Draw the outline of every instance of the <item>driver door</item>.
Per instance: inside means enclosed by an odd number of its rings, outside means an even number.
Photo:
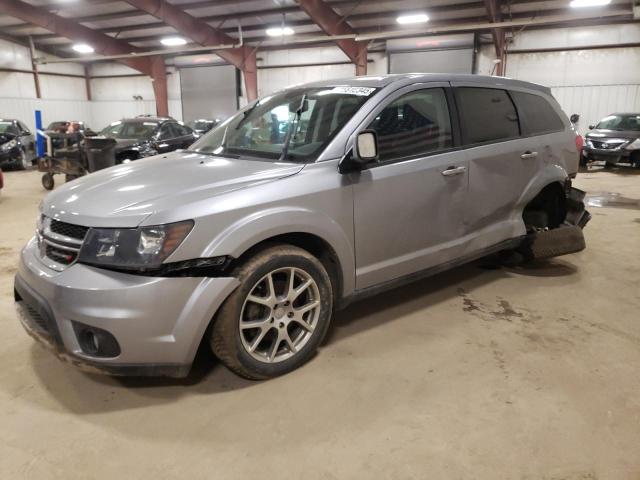
[[[377,131],[379,159],[360,172],[351,173],[354,191],[354,214],[356,269],[356,289],[362,289],[420,271],[449,261],[463,254],[466,228],[463,215],[468,186],[468,164],[463,155],[453,150],[455,142],[451,119],[454,115],[450,107],[454,103],[447,83],[411,85],[396,92],[365,121],[361,128]]]

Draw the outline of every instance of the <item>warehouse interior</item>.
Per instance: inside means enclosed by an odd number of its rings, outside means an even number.
[[[186,378],[112,376],[86,371],[56,358],[24,332],[15,305],[14,282],[23,247],[31,240],[46,197],[101,173],[56,171],[48,188],[43,177],[53,145],[51,125],[58,122],[100,135],[128,119],[167,119],[194,132],[198,121],[210,121],[211,133],[194,134],[180,149],[215,134],[217,125],[290,87],[312,82],[418,73],[503,77],[548,87],[583,144],[603,120],[621,111],[640,120],[640,2],[633,0],[0,0],[0,124],[18,120],[29,139],[17,168],[0,165],[0,317],[2,328],[0,386],[0,478],[315,478],[445,478],[579,480],[640,478],[640,327],[638,323],[640,267],[640,160],[613,164],[583,156],[572,186],[587,192],[584,202],[593,217],[584,232],[587,248],[574,254],[513,266],[482,258],[335,310],[326,338],[308,363],[289,374],[263,381],[247,380],[226,369],[205,344],[201,344]],[[125,193],[106,190],[99,202]],[[146,160],[122,156],[133,165]],[[152,176],[162,182],[162,170]]]

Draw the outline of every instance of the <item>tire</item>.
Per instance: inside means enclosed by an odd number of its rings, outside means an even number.
[[[43,187],[47,190],[53,190],[54,186],[54,178],[53,174],[49,173],[44,173],[41,180]]]
[[[20,155],[16,158],[15,162],[16,164],[16,168],[19,170],[25,170],[28,168],[29,164],[26,153],[23,149],[20,149]]]
[[[276,244],[261,250],[235,269],[233,275],[240,281],[240,285],[225,301],[215,316],[209,340],[214,354],[230,369],[242,377],[253,380],[262,380],[285,374],[301,366],[313,356],[326,334],[331,319],[333,302],[331,280],[321,262],[307,251],[290,245]],[[293,288],[290,288],[291,272],[293,272]],[[307,285],[305,289],[296,291]]]
[[[588,160],[581,152],[579,160],[579,165],[583,167],[587,167],[589,162],[588,161]]]

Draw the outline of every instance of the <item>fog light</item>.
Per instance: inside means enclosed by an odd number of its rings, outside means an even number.
[[[121,352],[118,342],[113,335],[105,330],[95,327],[90,326],[77,322],[72,322],[75,333],[82,352],[90,356],[99,357],[117,357]]]

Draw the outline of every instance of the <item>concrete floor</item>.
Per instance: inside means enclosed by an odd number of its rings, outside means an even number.
[[[612,207],[591,207],[594,217],[586,232],[588,248],[584,252],[521,269],[487,269],[477,265],[463,267],[350,307],[338,315],[326,345],[308,365],[285,377],[257,384],[237,378],[207,355],[199,357],[193,376],[183,381],[160,379],[121,379],[84,374],[45,351],[23,332],[13,308],[12,285],[19,250],[33,232],[38,202],[44,195],[37,172],[7,172],[0,200],[0,469],[1,479],[36,478],[216,478],[343,479],[347,478],[448,479],[640,479],[640,257],[640,176],[629,170],[581,173],[575,185],[591,192],[616,192],[624,197],[606,196]]]

